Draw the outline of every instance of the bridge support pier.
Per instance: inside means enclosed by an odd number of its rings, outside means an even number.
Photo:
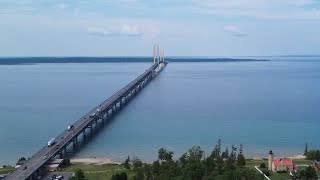
[[[85,142],[86,140],[86,134],[84,129],[83,134],[83,138]]]
[[[73,140],[73,150],[75,150],[77,145],[77,136],[75,136],[75,138]]]
[[[63,152],[64,151],[60,150],[59,155],[60,155],[60,159],[63,159]]]

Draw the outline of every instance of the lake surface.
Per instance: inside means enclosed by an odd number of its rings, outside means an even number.
[[[285,155],[302,154],[307,141],[310,148],[320,148],[319,134],[320,120],[320,57],[277,57],[265,62],[169,63],[165,70],[155,79],[106,127],[88,144],[75,156],[80,157],[109,157],[115,160],[122,161],[129,155],[138,157],[146,161],[154,160],[157,156],[158,149],[164,147],[175,152],[177,157],[194,145],[199,145],[209,153],[220,137],[224,147],[233,143],[237,146],[242,142],[246,156],[265,156],[269,150],[273,150],[276,155]],[[0,65],[0,165],[15,163],[20,156],[31,156],[47,143],[50,138],[56,136],[72,123],[98,104],[106,99],[149,67],[150,63],[81,63],[73,64]]]

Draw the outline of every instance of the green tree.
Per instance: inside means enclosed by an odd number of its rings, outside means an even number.
[[[264,170],[262,171],[266,176],[270,176],[270,172],[268,170]]]
[[[137,170],[141,167],[142,167],[143,164],[141,160],[136,157],[133,159],[133,169],[136,170]]]
[[[320,150],[316,150],[315,155],[315,160],[319,161],[320,159]]]
[[[315,169],[311,166],[307,167],[304,171],[303,169],[300,173],[301,178],[307,180],[315,180],[317,179],[317,175]]]
[[[221,154],[222,158],[228,158],[229,156],[229,151],[227,146],[226,149],[222,154],[222,156]]]
[[[25,157],[21,157],[21,159],[20,157],[18,161],[26,161],[26,158]]]
[[[75,179],[78,180],[85,180],[85,176],[83,170],[81,169],[76,169],[75,172]]]
[[[161,174],[161,166],[159,160],[158,160],[153,163],[151,168],[154,175],[157,177]]]
[[[244,167],[246,164],[245,158],[243,154],[243,148],[242,144],[240,144],[239,151],[239,153],[237,157],[237,166],[242,167]]]
[[[127,174],[126,172],[123,172],[115,174],[111,177],[111,180],[127,180],[128,179]]]
[[[172,158],[174,153],[171,151],[166,151],[164,155],[164,160],[167,161],[172,161]]]
[[[185,153],[179,158],[180,164],[182,167],[187,163],[188,155],[189,154]]]
[[[143,169],[145,175],[145,179],[147,180],[151,180],[154,179],[154,176],[152,172],[151,165],[147,164],[144,164]]]
[[[308,153],[308,144],[306,142],[305,147],[304,154],[302,155],[306,156]]]
[[[201,179],[205,174],[205,167],[202,163],[198,157],[194,156],[192,157],[191,157],[186,165],[182,170],[182,173],[183,179],[192,180],[201,180]]]
[[[214,171],[216,167],[215,159],[211,156],[210,156],[204,160],[204,162],[206,169],[206,173],[205,173],[208,177],[212,172],[213,171]]]
[[[67,166],[71,165],[70,160],[69,158],[64,158],[61,164],[63,166]]]
[[[168,151],[163,148],[161,148],[160,150],[159,148],[158,155],[158,159],[161,161],[165,161],[163,160],[167,161],[171,161],[174,153],[172,151]]]
[[[309,150],[306,156],[306,159],[311,160],[320,160],[320,150]]]
[[[261,163],[259,167],[262,168],[266,168],[266,164],[265,163]]]
[[[164,148],[160,148],[162,149],[159,149],[158,154],[158,158],[160,161],[164,160],[166,151]]]
[[[225,162],[225,169],[228,170],[235,170],[236,166],[235,168],[236,162],[236,152],[237,148],[233,145],[232,146],[232,150],[229,157]]]
[[[200,159],[202,158],[204,151],[202,151],[200,146],[194,146],[188,150],[188,151],[190,157],[194,157]]]
[[[144,164],[143,166],[141,161],[137,159],[133,160],[135,172],[134,179],[139,180],[252,180],[250,179],[258,180],[262,180],[263,176],[253,169],[245,168],[245,158],[243,154],[243,147],[241,144],[237,155],[237,149],[233,144],[230,155],[227,148],[225,152],[221,153],[221,139],[215,146],[210,156],[204,158],[204,153],[198,145],[191,148],[176,161],[172,160],[173,153],[161,148],[158,152],[158,160],[150,164]],[[229,155],[224,161],[223,156],[224,158],[227,150]]]
[[[221,139],[219,139],[217,144],[214,148],[213,152],[212,152],[211,156],[216,157],[220,156],[221,150]]]
[[[124,166],[126,169],[130,169],[130,157],[128,155],[128,157],[125,161]]]
[[[140,168],[136,170],[136,175],[132,178],[135,180],[144,180],[145,176],[144,177],[144,173],[142,169],[143,168]]]

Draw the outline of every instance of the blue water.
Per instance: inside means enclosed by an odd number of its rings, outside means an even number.
[[[80,157],[107,157],[121,161],[128,155],[135,156],[147,161],[153,160],[156,156],[157,150],[162,147],[172,150],[179,156],[193,145],[199,145],[209,152],[220,137],[225,145],[238,144],[242,143],[247,156],[263,156],[271,149],[278,155],[302,154],[307,141],[312,148],[320,148],[320,144],[318,140],[320,123],[320,57],[275,58],[267,62],[231,62],[209,63],[170,63],[165,70],[144,89],[113,121],[75,156]],[[51,64],[0,66],[0,164],[13,164],[20,156],[30,156],[47,143],[48,139],[55,136],[97,104],[103,101],[150,66],[150,63],[96,63],[83,64]]]

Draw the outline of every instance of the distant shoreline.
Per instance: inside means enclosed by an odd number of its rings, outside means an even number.
[[[0,57],[0,65],[33,65],[43,63],[126,63],[147,62],[152,62],[154,58],[150,57],[10,57],[6,58],[2,57],[1,59]],[[271,60],[263,59],[259,59],[237,58],[201,58],[192,57],[188,58],[166,58],[165,60],[169,62],[238,62],[259,61],[269,61]]]

